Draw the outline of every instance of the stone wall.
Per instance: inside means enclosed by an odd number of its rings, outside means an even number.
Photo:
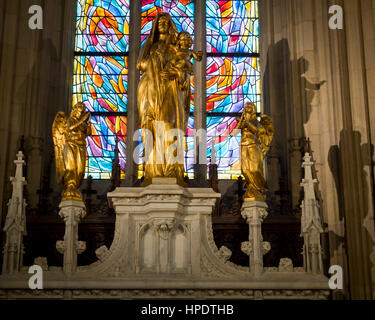
[[[54,178],[50,173],[54,171],[52,158],[53,154],[52,140],[50,131],[53,119],[58,110],[68,111],[71,104],[71,85],[73,68],[74,18],[74,1],[66,0],[57,1],[53,0],[34,1],[30,0],[0,1],[0,33],[2,37],[0,47],[0,68],[1,72],[0,87],[0,108],[1,112],[0,129],[0,216],[2,221],[11,189],[9,178],[14,171],[13,162],[16,152],[22,147],[26,156],[27,168],[27,195],[29,207],[35,208],[39,201],[37,192],[40,188],[43,176]],[[28,21],[31,16],[28,12],[30,5],[41,5],[43,9],[43,16],[44,30],[31,30],[28,26]]]
[[[277,202],[279,177],[284,180],[289,193],[292,206],[295,210],[300,202],[301,158],[305,139],[310,139],[309,147],[316,162],[315,173],[319,182],[318,189],[324,222],[328,233],[328,247],[331,265],[338,264],[344,268],[345,296],[353,298],[375,298],[375,281],[374,186],[374,161],[375,67],[375,3],[371,0],[347,0],[339,1],[311,0],[260,0],[261,52],[264,111],[274,118],[276,137],[268,162],[271,192]],[[330,30],[328,26],[328,7],[335,4],[341,5],[344,11],[344,30]]]

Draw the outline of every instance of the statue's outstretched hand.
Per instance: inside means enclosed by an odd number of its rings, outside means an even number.
[[[195,60],[200,61],[201,61],[203,56],[203,51],[198,51],[197,54],[197,59]]]

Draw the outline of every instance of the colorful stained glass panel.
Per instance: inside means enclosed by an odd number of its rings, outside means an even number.
[[[150,33],[154,17],[160,12],[164,12],[169,14],[176,25],[179,32],[186,31],[193,35],[194,31],[194,27],[193,23],[194,17],[194,4],[193,0],[142,0],[142,5],[141,38],[141,42],[143,46],[145,40]]]
[[[75,51],[84,52],[124,52],[128,51],[129,43],[129,0],[81,0],[77,2],[76,30]]]
[[[129,0],[78,0],[77,5],[75,49],[76,53],[74,64],[73,89],[73,104],[82,100],[90,112],[114,113],[127,111],[127,97],[128,69],[126,53],[129,49]],[[116,142],[118,138],[119,157],[122,174],[125,167],[126,116],[95,116],[91,117],[92,129],[92,135],[87,138],[87,151],[86,176],[90,175],[95,179],[103,179],[110,178]],[[113,55],[113,53],[123,53],[124,56]]]
[[[92,112],[125,112],[127,109],[127,97],[128,75],[127,57],[107,56],[76,56],[74,63],[73,90],[73,103],[80,101],[84,102],[88,110]]]
[[[209,112],[242,112],[245,101],[251,101],[257,104],[257,109],[259,112],[260,104],[260,75],[258,67],[259,59],[250,57],[207,57],[206,82],[206,110]]]
[[[230,179],[235,178],[241,175],[240,162],[240,141],[241,139],[239,130],[233,130],[237,123],[236,117],[207,117],[206,124],[207,122],[207,164],[210,164],[211,159],[215,159],[215,162],[218,166],[218,171],[219,179]],[[215,156],[212,155],[213,147],[215,151]]]
[[[206,0],[206,29],[207,53],[259,53],[259,31],[258,8],[258,2],[255,0]]]
[[[112,160],[114,157],[116,142],[116,138],[118,139],[118,143],[120,166],[123,171],[125,168],[126,146],[127,122],[127,118],[124,116],[91,116],[91,125],[92,135],[87,138],[87,154],[88,158],[86,171],[86,175],[90,175],[96,179],[108,177],[112,169]]]

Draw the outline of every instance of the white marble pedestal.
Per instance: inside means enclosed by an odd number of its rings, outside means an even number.
[[[264,202],[254,201],[245,202],[242,204],[241,215],[246,221],[249,225],[249,242],[243,242],[241,247],[242,251],[249,255],[249,267],[250,271],[256,276],[260,276],[263,272],[263,255],[267,253],[270,249],[270,243],[263,241],[261,226],[263,221],[268,215],[267,210],[267,204]]]
[[[77,255],[83,252],[86,248],[86,243],[83,241],[78,241],[78,223],[86,214],[85,204],[81,201],[73,200],[67,200],[60,203],[60,209],[59,214],[62,219],[64,219],[65,225],[65,229],[64,240],[60,240],[56,242],[56,248],[60,253],[64,255],[63,262],[63,271],[67,274],[71,274],[75,272],[77,267]]]
[[[153,183],[146,187],[140,188],[119,188],[108,194],[108,198],[116,213],[116,224],[114,240],[110,249],[101,246],[96,252],[100,262],[97,267],[93,266],[96,272],[105,272],[115,275],[145,274],[185,275],[201,275],[201,261],[204,256],[202,244],[207,241],[205,228],[206,220],[210,219],[212,211],[216,201],[221,195],[211,189],[205,188],[184,188],[176,184],[176,180],[172,178],[154,178]]]

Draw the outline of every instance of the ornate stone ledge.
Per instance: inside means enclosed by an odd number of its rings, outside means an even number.
[[[221,289],[217,290],[213,289],[154,289],[150,290],[128,289],[65,289],[43,290],[36,290],[6,289],[0,291],[0,299],[51,299],[55,300],[74,299],[101,299],[146,299],[161,298],[172,299],[176,298],[197,299],[228,299],[265,300],[273,300],[278,299],[289,300],[323,300],[328,298],[330,294],[328,290],[295,290],[291,289],[285,290],[263,290],[259,289],[255,290],[247,289]]]
[[[47,272],[43,290],[31,290],[27,288],[27,277],[23,275],[23,280],[10,277],[1,281],[0,286],[0,299],[125,299],[156,298],[219,299],[328,299],[330,292],[327,284],[322,277],[312,277],[302,273],[294,279],[293,283],[281,274],[266,275],[262,280],[237,281],[229,280],[219,280],[179,279],[168,277],[162,278],[152,277],[120,279],[114,278],[105,280],[101,279],[65,279],[57,274],[53,275]]]

